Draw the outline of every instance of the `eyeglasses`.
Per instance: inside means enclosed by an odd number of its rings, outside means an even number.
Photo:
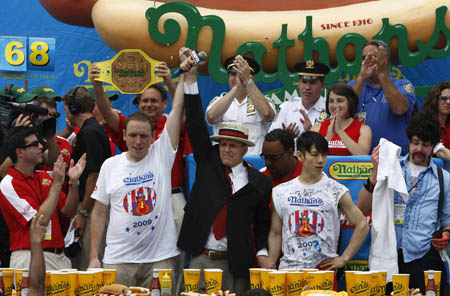
[[[450,97],[446,96],[441,96],[438,98],[442,101],[443,101],[447,102],[450,101]]]
[[[40,141],[38,140],[36,140],[32,142],[23,146],[22,146],[18,148],[25,149],[31,147],[39,147],[40,143]]]
[[[265,160],[274,161],[276,161],[280,159],[286,151],[283,151],[282,153],[275,155],[271,155],[273,154],[266,155],[262,153],[260,155],[261,158]]]

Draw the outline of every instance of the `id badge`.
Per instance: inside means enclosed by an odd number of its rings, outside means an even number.
[[[367,114],[366,112],[359,112],[361,113],[356,113],[355,116],[355,118],[361,122],[363,124],[365,124],[365,122]]]
[[[404,219],[406,207],[406,204],[394,204],[394,224],[397,225],[401,225],[404,223]]]
[[[52,229],[51,225],[52,221],[50,220],[46,230],[45,236],[44,240],[51,240],[52,238],[52,233],[51,229]]]

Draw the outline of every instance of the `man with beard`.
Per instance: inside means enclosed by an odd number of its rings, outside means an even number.
[[[400,273],[410,273],[410,287],[416,287],[421,289],[422,293],[425,291],[424,270],[441,270],[441,295],[448,295],[443,292],[447,277],[447,272],[439,254],[448,245],[450,236],[450,202],[449,198],[450,188],[450,175],[443,169],[443,182],[444,196],[439,219],[438,212],[440,189],[437,166],[431,160],[433,149],[440,141],[440,128],[439,123],[432,114],[418,113],[409,120],[406,130],[406,134],[409,140],[409,154],[400,160],[400,165],[409,195],[409,199],[405,202],[398,192],[394,191],[394,219],[398,258],[398,268]],[[372,154],[373,172],[361,190],[358,197],[358,206],[364,213],[372,209],[372,195],[377,179],[379,156],[379,146],[374,149]],[[442,229],[442,238],[433,238],[433,233],[438,229]]]

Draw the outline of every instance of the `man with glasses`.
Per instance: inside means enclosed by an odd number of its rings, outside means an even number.
[[[398,269],[400,273],[410,274],[410,288],[420,288],[423,294],[425,290],[424,270],[441,270],[441,295],[448,295],[443,291],[447,277],[446,269],[439,253],[448,246],[450,235],[450,176],[447,171],[443,170],[443,198],[439,213],[438,211],[440,200],[440,185],[437,166],[431,160],[433,149],[440,141],[440,128],[438,120],[431,113],[418,113],[409,120],[406,130],[406,134],[409,140],[409,154],[400,160],[400,165],[409,197],[406,202],[396,190],[393,196],[393,212],[398,259]],[[362,187],[358,197],[358,206],[364,213],[372,209],[372,196],[377,180],[377,173],[383,171],[379,168],[380,150],[378,145],[372,153],[373,170],[366,184]],[[437,229],[442,231],[440,235],[434,234]],[[386,198],[385,192],[381,195]]]
[[[35,216],[39,217],[44,216],[41,221],[42,225],[47,227],[43,249],[47,268],[52,270],[72,267],[70,261],[64,254],[64,241],[60,226],[60,215],[71,218],[76,214],[78,202],[78,180],[84,169],[86,161],[86,155],[82,156],[75,166],[72,160],[68,171],[69,187],[67,197],[61,190],[66,175],[65,170],[66,165],[61,154],[53,166],[53,177],[42,171],[36,171],[35,167],[43,162],[42,145],[34,128],[30,127],[19,126],[11,129],[8,134],[7,152],[14,165],[10,167],[7,175],[0,184],[0,207],[10,232],[10,248],[12,252],[10,262],[10,268],[28,268],[30,263],[30,242],[29,238],[30,220]]]
[[[402,147],[402,154],[406,154],[408,149],[408,140],[404,132],[404,130],[411,115],[415,101],[414,87],[410,81],[405,79],[395,79],[389,72],[389,48],[383,41],[377,40],[371,40],[366,43],[363,48],[361,69],[360,74],[357,79],[349,82],[359,97],[356,116],[355,117],[365,124],[371,127],[373,133],[371,150],[378,145],[380,138],[384,138]]]
[[[261,172],[271,178],[273,187],[299,176],[302,170],[302,164],[294,155],[294,137],[289,131],[281,129],[275,129],[266,135],[262,150],[261,157],[265,160],[266,168]]]

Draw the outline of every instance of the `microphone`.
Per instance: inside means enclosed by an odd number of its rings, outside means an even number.
[[[192,50],[190,55],[195,65],[201,65],[206,64],[207,58],[207,54],[203,51],[197,52]],[[181,69],[177,69],[174,73],[173,76],[174,78],[179,76],[180,75],[185,71]]]
[[[40,106],[33,103],[25,103],[7,102],[3,102],[17,109],[19,109],[28,112],[37,114],[41,114],[45,115],[48,114],[48,109],[46,108],[40,107]]]

